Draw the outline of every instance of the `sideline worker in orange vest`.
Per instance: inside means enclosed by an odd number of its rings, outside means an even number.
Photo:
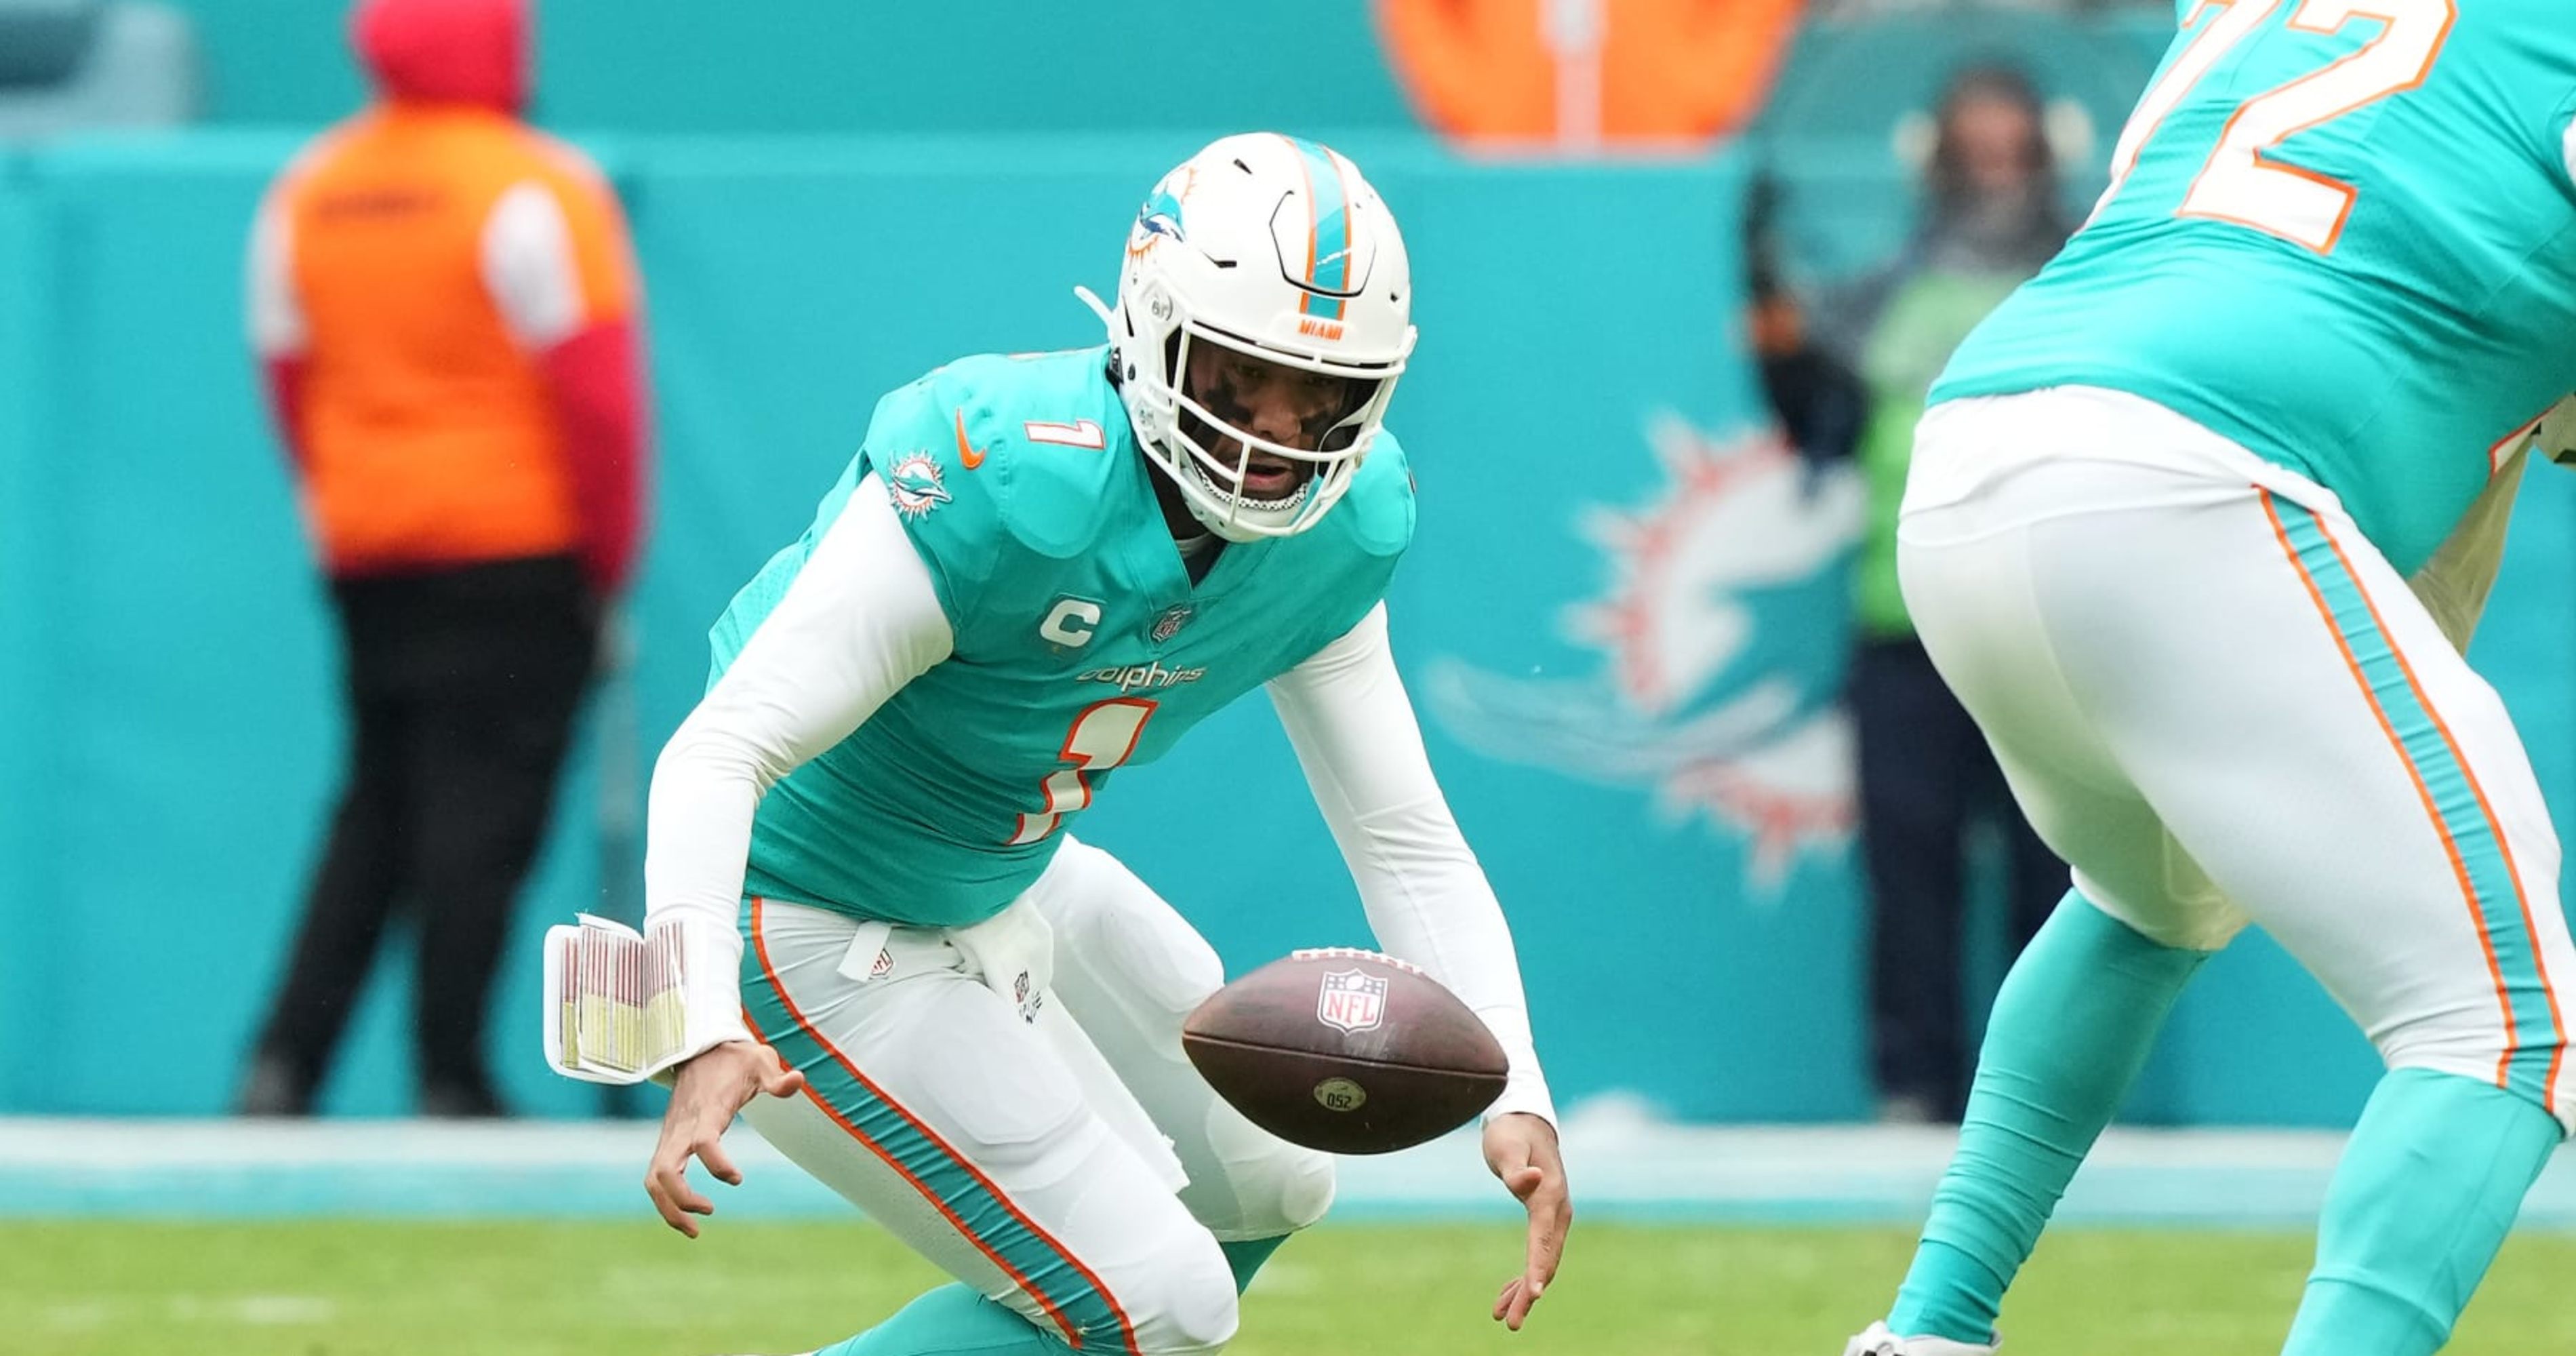
[[[604,608],[628,578],[641,533],[646,422],[638,289],[621,213],[605,180],[583,156],[522,124],[529,65],[525,0],[361,0],[353,14],[353,40],[381,96],[374,105],[318,138],[271,187],[253,232],[249,323],[342,629],[354,730],[348,779],[292,956],[237,1105],[248,1114],[307,1114],[389,917],[400,908],[419,924],[415,1037],[423,1113],[500,1115],[483,1059],[486,1000],[512,904],[541,836]]]
[[[1373,0],[1372,11],[1388,60],[1422,122],[1453,142],[1478,151],[1593,155],[1646,150],[1692,154],[1749,123],[1758,114],[1805,7],[1805,0]]]

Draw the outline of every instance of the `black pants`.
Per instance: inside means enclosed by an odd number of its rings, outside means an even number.
[[[2015,956],[2068,889],[2068,871],[2036,836],[2012,800],[1983,735],[1946,686],[1919,642],[1866,642],[1855,655],[1850,692],[1858,731],[1862,844],[1872,896],[1869,936],[1870,1012],[1874,1070],[1881,1096],[1919,1098],[1944,1119],[1959,1115],[1973,1068],[1962,995],[1965,954],[1965,883],[1970,829],[1980,816],[1990,819],[2005,844],[2005,946]]]
[[[512,907],[550,814],[556,780],[593,657],[596,608],[576,563],[568,556],[505,561],[416,575],[335,581],[332,591],[345,643],[346,689],[354,723],[347,779],[324,857],[311,887],[287,975],[261,1036],[260,1055],[309,1089],[321,1081],[392,914],[404,910],[419,929],[414,1034],[422,1087],[488,1094],[483,1048],[487,999]]]

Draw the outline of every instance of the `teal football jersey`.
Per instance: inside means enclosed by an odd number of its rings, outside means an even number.
[[[2122,390],[2156,401],[2331,489],[2394,566],[2411,572],[2435,550],[2490,477],[2493,453],[2576,383],[2576,182],[2571,184],[2570,111],[2576,111],[2576,13],[2565,0],[2204,0],[2184,6],[2184,27],[2114,151],[2112,189],[2062,255],[1975,331],[1933,391],[1934,401],[2078,383]]]
[[[1200,719],[1295,665],[1354,627],[1380,600],[1414,526],[1412,483],[1396,439],[1381,433],[1343,500],[1314,527],[1295,537],[1228,546],[1194,587],[1160,510],[1149,466],[1108,376],[1106,347],[1062,353],[960,360],[888,395],[879,403],[860,452],[822,503],[813,526],[745,587],[710,633],[719,675],[793,581],[864,476],[878,474],[928,569],[955,636],[953,654],[898,691],[850,736],[785,777],[763,800],[756,818],[745,887],[752,893],[865,917],[927,926],[964,926],[998,913],[1042,873],[1070,824],[1122,767],[1152,761]]]

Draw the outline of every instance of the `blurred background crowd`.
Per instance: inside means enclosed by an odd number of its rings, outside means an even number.
[[[1137,200],[1162,169],[1222,132],[1269,127],[1331,142],[1369,169],[1412,243],[1423,341],[1391,419],[1418,465],[1423,525],[1394,597],[1435,760],[1520,932],[1538,1033],[1561,1096],[1696,1120],[1954,1119],[1987,994],[2065,882],[1912,637],[1888,547],[1917,414],[1951,347],[2082,221],[2126,112],[2173,32],[2172,2],[1972,4],[1925,0],[1274,0],[1098,14],[1025,0],[910,6],[621,0],[343,0],[0,0],[0,936],[0,1114],[588,1115],[634,1108],[548,1076],[537,1054],[535,937],[577,910],[639,914],[643,778],[706,673],[704,628],[846,462],[877,394],[962,353],[1093,342],[1072,285],[1108,290]],[[1294,946],[1366,941],[1340,865],[1260,710],[1242,709],[1163,765],[1125,773],[1085,833],[1134,863],[1242,969]],[[2372,1061],[2323,998],[2252,940],[2187,1002],[2133,1113],[2164,1122],[2336,1123],[2367,1087]],[[1213,804],[1281,827],[1258,867],[1214,839],[1168,833],[1171,804]],[[2560,681],[2559,640],[2481,655],[2508,695]],[[2570,504],[2535,495],[2519,554],[2563,566]],[[2532,736],[2553,799],[2576,787],[2552,725]],[[2561,590],[2508,585],[2497,610],[2562,610]]]

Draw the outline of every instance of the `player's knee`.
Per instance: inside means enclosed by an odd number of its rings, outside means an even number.
[[[2251,923],[2248,915],[2212,887],[2176,890],[2170,865],[2154,891],[2125,893],[2079,871],[2075,877],[2074,897],[2157,946],[2169,949],[2212,953],[2222,950]]]
[[[1330,1155],[1291,1144],[1256,1127],[1238,1113],[1219,1104],[1209,1113],[1206,1142],[1191,1153],[1191,1179],[1180,1195],[1191,1216],[1221,1239],[1275,1238],[1304,1229],[1322,1218],[1335,1196],[1335,1168]]]
[[[1192,1356],[1220,1351],[1233,1336],[1240,1318],[1233,1272],[1213,1236],[1196,1228],[1135,1263],[1125,1277],[1111,1281],[1133,1327],[1139,1356]]]
[[[2457,1013],[2443,1013],[2392,1024],[2378,1033],[2376,1041],[2389,1070],[2410,1069],[2450,1075],[2498,1088],[2523,1099],[2551,1115],[2565,1131],[2576,1132],[2576,1077],[2567,1069],[2567,1039],[2562,1032],[2525,1032],[2518,1038],[2491,1020],[2463,1021]]]
[[[1334,1199],[1336,1182],[1333,1162],[1329,1155],[1284,1144],[1263,1158],[1238,1189],[1244,1217],[1239,1226],[1240,1236],[1271,1237],[1303,1230],[1322,1219]]]

